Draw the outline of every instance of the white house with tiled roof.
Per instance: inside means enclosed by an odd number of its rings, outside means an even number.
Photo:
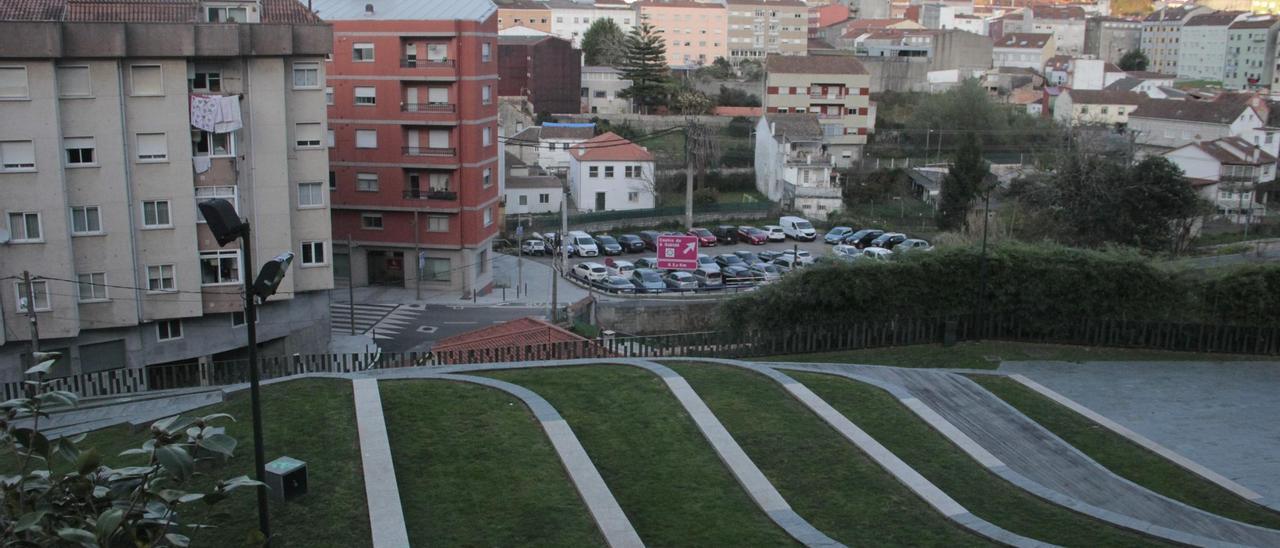
[[[571,198],[580,212],[619,210],[648,209],[656,207],[655,170],[654,156],[646,149],[610,131],[569,148],[570,159],[568,177]]]
[[[1055,35],[1046,33],[1010,33],[1003,36],[994,43],[992,51],[994,68],[1008,67],[1027,68],[1039,71],[1055,55],[1056,49]]]
[[[1257,186],[1276,181],[1276,157],[1238,137],[1227,137],[1210,141],[1189,144],[1167,152],[1163,156],[1182,169],[1186,176],[1199,184],[1201,195],[1215,204],[1219,216],[1234,223],[1257,222],[1266,212],[1266,204],[1258,190]]]

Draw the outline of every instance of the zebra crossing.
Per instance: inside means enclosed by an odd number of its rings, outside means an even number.
[[[411,328],[420,312],[407,309],[400,309],[400,305],[392,304],[355,304],[353,315],[350,305],[345,303],[330,303],[331,333],[335,335],[351,335],[351,319],[354,314],[355,333],[367,333],[373,331],[375,339],[390,339],[406,328]]]

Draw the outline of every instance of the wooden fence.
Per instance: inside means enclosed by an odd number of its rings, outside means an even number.
[[[502,347],[438,353],[385,353],[378,356],[323,354],[262,358],[260,362],[262,380],[308,373],[349,373],[375,368],[421,367],[476,363],[619,357],[661,358],[682,357],[762,357],[973,340],[996,340],[1265,356],[1280,356],[1280,326],[1249,326],[1118,319],[1100,319],[1066,323],[1057,329],[1033,329],[1013,315],[965,315],[801,326],[785,330],[734,332],[712,331],[663,335],[615,337],[605,339]],[[248,360],[198,364],[154,366],[143,369],[123,369],[63,377],[51,381],[54,388],[73,391],[87,397],[126,394],[156,390],[237,384],[248,381]],[[15,381],[1,385],[5,399],[21,397],[27,385]]]

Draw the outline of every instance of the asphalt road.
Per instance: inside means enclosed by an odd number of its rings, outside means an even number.
[[[417,351],[422,352],[428,351],[434,342],[444,338],[491,325],[529,316],[545,318],[548,312],[546,307],[450,305],[425,305],[420,309],[402,305],[398,310],[402,312],[413,311],[417,313],[413,317],[403,314],[406,324],[394,334],[388,330],[378,331],[377,343],[383,351],[393,353]]]

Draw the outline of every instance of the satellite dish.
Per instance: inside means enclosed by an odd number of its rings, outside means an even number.
[[[10,240],[10,235],[9,230],[4,228],[0,228],[0,245],[7,244]]]

